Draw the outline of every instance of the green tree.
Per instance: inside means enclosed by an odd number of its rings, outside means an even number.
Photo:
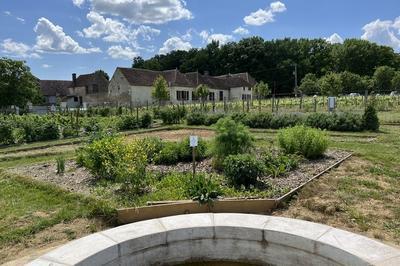
[[[104,71],[100,69],[96,71],[95,74],[98,74],[104,76],[105,79],[110,80],[108,73],[107,73]]]
[[[256,97],[257,97],[259,104],[259,108],[261,111],[261,100],[268,96],[271,92],[271,91],[267,83],[265,83],[262,81],[260,81],[260,82],[256,84],[253,90]]]
[[[38,80],[32,75],[28,66],[26,66],[24,61],[16,61],[6,58],[0,58],[0,107],[6,107],[11,105],[15,105],[20,107],[24,107],[29,102],[36,103],[42,100],[41,94],[39,88]]]
[[[205,84],[201,84],[195,89],[194,94],[194,95],[200,99],[202,104],[203,109],[206,101],[209,94],[209,90],[208,86],[204,85]]]
[[[318,84],[322,95],[329,96],[336,96],[342,93],[342,86],[341,82],[340,75],[336,73],[330,72],[319,79]]]
[[[301,81],[301,86],[300,84],[299,89],[303,94],[308,95],[310,95],[315,94],[320,92],[320,90],[318,84],[318,80],[315,74],[311,73],[309,73],[305,75],[305,76]]]
[[[395,74],[395,70],[393,68],[386,66],[381,66],[377,68],[376,69],[373,76],[374,81],[377,92],[387,91],[392,89],[392,81]]]
[[[398,92],[400,92],[400,71],[397,71],[394,75],[394,76],[392,80],[392,89]]]
[[[362,78],[357,74],[352,73],[347,71],[343,71],[345,72],[340,73],[340,77],[343,91],[344,94],[355,93],[362,93],[364,92],[366,88]]]
[[[157,100],[158,100],[159,106],[160,107],[163,101],[171,99],[170,98],[169,90],[168,88],[168,84],[164,77],[160,75],[160,76],[157,77],[153,84],[153,86],[152,97]]]

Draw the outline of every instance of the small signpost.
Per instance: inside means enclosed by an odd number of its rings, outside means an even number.
[[[333,112],[335,110],[336,106],[336,97],[328,97],[328,110],[329,112]]]
[[[196,171],[196,165],[195,156],[196,148],[198,145],[198,136],[191,135],[190,138],[190,147],[192,147],[192,151],[193,167],[193,178],[195,177]]]

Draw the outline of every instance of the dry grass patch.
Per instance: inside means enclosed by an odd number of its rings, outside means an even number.
[[[282,216],[306,220],[321,223],[351,231],[363,234],[369,237],[399,245],[400,243],[400,186],[397,181],[395,187],[393,184],[393,178],[383,175],[373,174],[365,170],[371,168],[374,164],[356,157],[353,157],[334,170],[307,186],[300,192],[296,198],[291,201],[287,207],[276,211],[274,215]]]

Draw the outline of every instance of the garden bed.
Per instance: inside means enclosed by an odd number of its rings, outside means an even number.
[[[9,171],[15,173],[30,177],[34,179],[55,184],[73,192],[78,192],[86,194],[90,194],[97,186],[95,183],[95,177],[88,172],[84,167],[78,167],[75,161],[66,161],[66,170],[64,174],[60,175],[56,174],[56,163],[44,163],[14,168]],[[281,197],[285,193],[309,181],[312,177],[328,168],[334,164],[350,155],[349,152],[338,150],[328,150],[323,158],[315,160],[302,160],[298,167],[294,170],[282,176],[274,178],[267,176],[261,177],[260,180],[263,183],[268,184],[269,189],[273,188],[274,193],[268,194],[274,199]],[[175,165],[150,165],[146,168],[150,171],[162,173],[161,175],[173,172],[178,172],[183,173],[192,171],[192,163],[179,163]],[[210,158],[198,163],[196,170],[199,174],[201,172],[210,174],[215,172],[212,167]],[[225,197],[258,198],[257,193],[240,193],[240,191],[232,195],[225,195]],[[164,200],[175,200],[177,199],[166,199]]]

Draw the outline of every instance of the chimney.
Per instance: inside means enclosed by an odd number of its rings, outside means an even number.
[[[76,87],[76,73],[73,73],[72,76],[73,86]]]

